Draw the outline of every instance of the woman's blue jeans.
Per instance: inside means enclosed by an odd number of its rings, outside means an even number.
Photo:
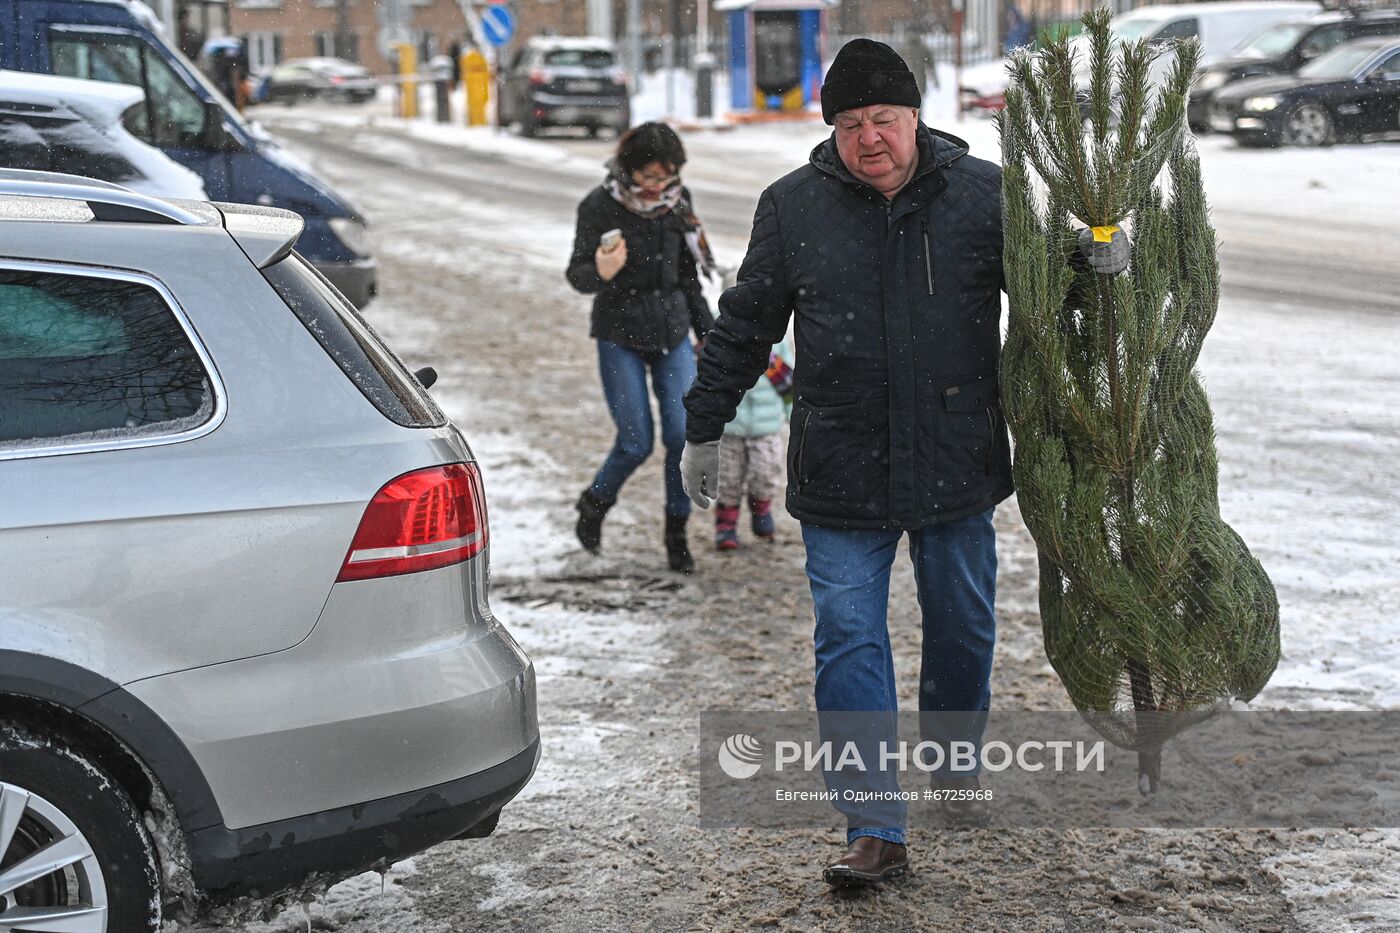
[[[591,486],[592,495],[604,503],[614,503],[627,479],[647,458],[653,449],[655,431],[647,382],[648,369],[660,410],[662,442],[666,451],[664,478],[667,515],[689,516],[691,503],[682,486],[680,464],[685,442],[686,414],[682,399],[697,375],[694,352],[688,337],[668,352],[642,353],[605,340],[597,340],[601,380],[608,408],[618,432],[615,442]]]
[[[890,574],[902,531],[835,530],[804,523],[802,529],[807,556],[806,568],[815,605],[816,706],[819,712],[853,712],[871,715],[821,717],[823,741],[831,740],[838,750],[849,734],[854,739],[868,767],[879,761],[879,742],[896,749],[897,696],[887,618]],[[920,712],[984,713],[989,709],[991,668],[995,635],[994,603],[997,561],[992,509],[973,516],[908,532],[923,625],[919,699]],[[861,808],[837,803],[848,819],[848,842],[864,834],[903,844],[907,809],[900,803]],[[827,772],[828,787],[839,792],[848,788],[898,792],[897,771],[853,775]],[[922,737],[967,740],[980,745],[982,717],[951,717],[967,735]]]

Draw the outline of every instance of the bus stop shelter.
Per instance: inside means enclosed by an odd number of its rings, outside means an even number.
[[[800,111],[819,99],[828,14],[839,0],[716,0],[712,8],[726,17],[729,29],[729,69],[732,109],[736,111]]]

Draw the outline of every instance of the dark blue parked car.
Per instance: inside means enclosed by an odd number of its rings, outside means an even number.
[[[263,132],[248,123],[171,42],[147,5],[127,0],[0,0],[0,68],[45,73],[135,85],[145,90],[145,104],[128,115],[126,129],[199,175],[211,200],[275,206],[298,212],[307,223],[295,247],[353,302],[363,307],[375,294],[377,267],[367,248],[364,220],[342,195]]]

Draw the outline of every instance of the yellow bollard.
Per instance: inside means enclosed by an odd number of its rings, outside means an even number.
[[[462,54],[460,61],[460,67],[466,95],[467,126],[487,125],[487,106],[490,94],[490,70],[485,58],[480,51],[473,49]]]
[[[417,60],[415,47],[411,44],[401,43],[394,46],[398,54],[398,70],[400,78],[398,116],[405,118],[416,118],[418,114],[418,93],[417,82],[413,79],[417,73]]]

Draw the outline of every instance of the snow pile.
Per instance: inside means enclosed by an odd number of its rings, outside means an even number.
[[[696,75],[687,69],[673,68],[638,75],[631,103],[633,125],[648,121],[668,119],[678,121],[692,121],[697,119]],[[712,118],[722,120],[730,111],[731,96],[728,73],[717,68],[712,77]]]

